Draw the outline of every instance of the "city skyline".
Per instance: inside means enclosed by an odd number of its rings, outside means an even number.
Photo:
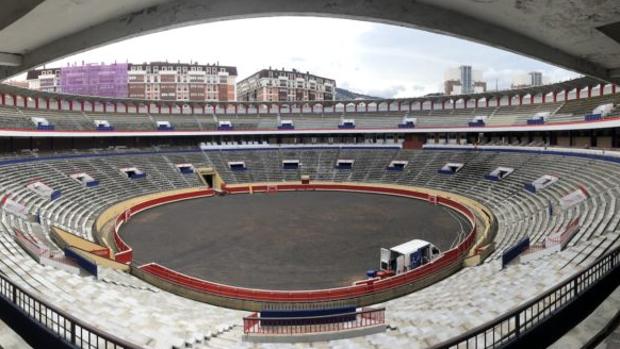
[[[46,67],[63,67],[73,63],[139,63],[149,61],[197,61],[201,64],[219,64],[235,66],[239,69],[239,80],[243,79],[257,71],[268,67],[294,69],[332,78],[338,82],[338,86],[360,93],[382,97],[414,97],[443,91],[443,76],[446,69],[462,65],[469,65],[482,71],[483,80],[487,82],[489,90],[510,88],[513,76],[539,70],[551,82],[570,79],[579,76],[572,72],[505,51],[447,36],[396,26],[350,20],[323,18],[276,17],[226,21],[181,28],[143,36],[101,47],[56,61],[48,63]],[[260,38],[262,34],[278,31],[279,40],[274,44],[267,40],[247,40],[248,30]],[[161,42],[175,42],[175,50],[161,50]],[[322,40],[318,46],[314,38],[332,36],[332,40]],[[223,38],[212,33],[227,33]],[[197,38],[208,38],[197,43]]]

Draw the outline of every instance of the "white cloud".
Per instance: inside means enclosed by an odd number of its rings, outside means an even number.
[[[314,18],[276,17],[225,21],[188,27],[147,35],[99,48],[48,64],[49,66],[88,62],[96,63],[103,62],[140,62],[160,60],[207,63],[216,63],[237,66],[239,71],[239,77],[242,78],[268,66],[291,69],[310,70],[319,75],[327,75],[332,74],[342,68],[344,62],[355,57],[358,50],[356,37],[373,28],[374,23],[324,18]]]
[[[500,88],[509,86],[514,72],[540,70],[550,81],[563,80],[576,76],[571,72],[504,51],[459,39],[413,29],[367,22],[340,19],[305,17],[274,17],[224,21],[176,29],[135,38],[82,53],[48,64],[48,66],[63,66],[69,63],[131,62],[138,63],[161,60],[220,64],[238,66],[239,80],[265,67],[296,69],[336,79],[338,85],[361,93],[374,94],[384,97],[410,97],[441,91],[444,72],[447,68],[464,64],[469,64],[481,70],[490,87],[494,87],[496,79]]]

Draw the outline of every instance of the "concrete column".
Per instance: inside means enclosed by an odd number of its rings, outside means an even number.
[[[512,100],[513,98],[512,97],[514,96],[508,96],[508,106],[512,106]]]
[[[47,99],[46,100],[46,110],[49,110],[50,108],[50,102],[49,98]]]
[[[604,91],[605,85],[604,83],[600,83],[599,86],[599,96],[603,96],[604,95]]]
[[[588,86],[587,89],[587,97],[590,98],[592,97],[592,86]]]
[[[37,97],[35,97],[35,108],[38,109],[39,109],[39,98]]]
[[[581,98],[580,93],[581,95],[581,88],[577,88],[576,91],[576,99],[580,99]]]
[[[72,111],[74,110],[73,103],[75,101],[71,100],[69,102],[69,110]]]
[[[60,110],[61,108],[61,100],[59,99],[56,100],[57,104],[57,109]]]
[[[477,97],[475,100],[475,108],[477,109],[479,105],[479,100]]]
[[[535,96],[536,95],[530,94],[530,104],[534,104]]]
[[[446,100],[443,100],[442,103],[442,110],[445,110],[445,104]]]
[[[568,90],[564,90],[564,100],[565,102],[568,98],[568,94],[569,92]]]
[[[616,84],[612,84],[612,94],[615,94],[616,92]]]
[[[541,99],[541,101],[543,104],[546,103],[546,96],[547,94],[543,92],[541,96],[542,101]]]
[[[84,112],[84,101],[82,101],[84,100],[80,101],[80,108],[81,110],[79,111]]]
[[[168,104],[168,110],[169,114],[172,114],[172,104]]]

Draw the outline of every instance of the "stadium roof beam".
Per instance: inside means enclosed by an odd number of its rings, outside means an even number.
[[[22,57],[23,56],[14,54],[6,53],[1,53],[0,51],[0,66],[20,66],[22,63]]]
[[[0,13],[0,31],[16,21],[21,18],[29,12],[45,0],[20,0],[9,2],[7,1],[2,3],[2,10]]]
[[[617,1],[603,1],[581,6],[573,3],[550,4],[542,0],[523,2],[494,2],[467,0],[318,0],[312,1],[290,0],[173,0],[135,0],[131,2],[67,2],[63,5],[51,0],[45,0],[39,6],[0,30],[0,51],[23,55],[23,62],[17,67],[0,69],[0,79],[40,65],[88,49],[131,37],[181,26],[221,20],[266,16],[305,15],[360,19],[428,30],[472,40],[532,57],[591,76],[618,83],[620,79],[615,72],[619,69],[620,45],[611,37],[597,29],[618,21],[620,5]],[[45,8],[53,19],[61,16],[64,12],[80,14],[82,17],[60,23],[53,22],[41,14],[40,8]],[[11,35],[24,35],[24,44],[6,39]],[[38,30],[43,25],[46,31]],[[5,42],[11,49],[4,48]],[[30,5],[38,1],[29,1]]]

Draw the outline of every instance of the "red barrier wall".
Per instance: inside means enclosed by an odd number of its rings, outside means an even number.
[[[475,242],[475,218],[473,213],[461,203],[442,197],[438,197],[438,203],[451,208],[459,212],[469,219],[472,228],[465,239],[456,247],[445,252],[442,256],[431,263],[404,273],[368,284],[320,290],[296,291],[279,291],[243,288],[219,284],[196,278],[183,274],[154,263],[144,265],[138,268],[161,279],[194,290],[219,296],[243,300],[278,302],[298,302],[333,301],[364,296],[402,286],[422,279],[454,263],[466,255]],[[277,191],[305,191],[310,190],[360,192],[401,196],[424,200],[428,200],[429,194],[417,192],[412,189],[404,189],[378,186],[374,187],[345,184],[283,184],[277,186]],[[210,196],[214,193],[209,189],[210,193],[195,192],[175,195],[146,201],[129,209],[129,216],[146,209],[166,203],[204,196]],[[115,239],[121,252],[117,255],[124,259],[131,260],[131,249],[118,235],[118,229],[115,229]],[[227,188],[228,193],[233,194],[250,193],[250,186]],[[252,192],[263,192],[267,190],[267,185],[252,186]],[[117,228],[126,220],[123,214],[117,218]]]

